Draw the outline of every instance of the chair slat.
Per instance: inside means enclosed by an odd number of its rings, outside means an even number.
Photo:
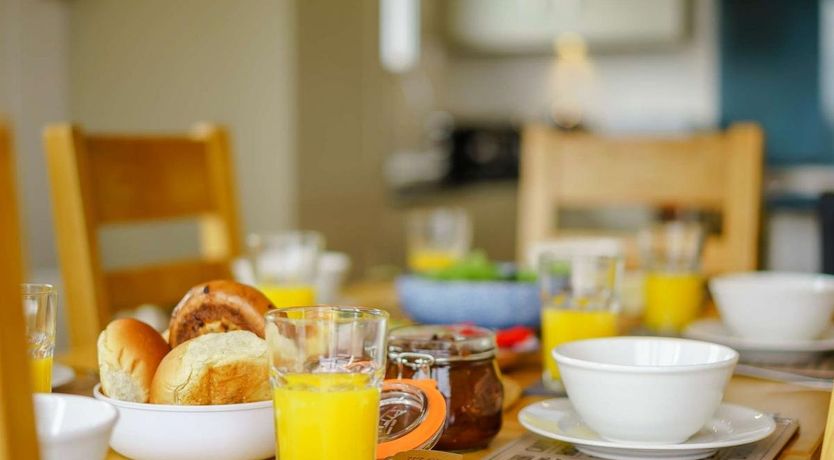
[[[105,284],[110,297],[111,304],[115,310],[127,308],[133,308],[144,303],[150,303],[165,307],[170,307],[176,304],[183,296],[189,288],[206,281],[230,278],[230,270],[227,261],[208,262],[201,260],[193,260],[153,266],[132,268],[109,272],[105,274]]]
[[[190,216],[196,216],[216,210],[216,201],[208,176],[209,169],[204,143],[184,138],[137,138],[110,136],[90,137],[85,146],[90,158],[94,205],[97,220],[100,224],[119,223]]]

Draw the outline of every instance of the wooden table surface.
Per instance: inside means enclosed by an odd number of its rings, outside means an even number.
[[[827,415],[830,393],[815,389],[739,376],[733,376],[725,394],[725,401],[749,406],[759,410],[797,419],[799,423],[799,432],[783,451],[779,458],[783,460],[807,460],[820,458],[820,453]],[[79,375],[76,381],[58,389],[57,391],[77,394],[90,395],[93,387],[98,381],[96,373],[96,359],[94,350],[78,350],[58,358],[62,362],[75,368]],[[464,459],[479,459],[520,437],[525,431],[518,421],[517,416],[520,409],[534,402],[548,398],[541,396],[524,396],[504,413],[502,429],[486,450],[464,453]],[[390,288],[359,285],[348,291],[352,298],[363,300],[362,305],[377,306],[390,309],[394,318],[401,315],[392,302]],[[534,355],[505,374],[525,388],[536,383],[542,374],[539,360]],[[123,459],[125,458],[111,451],[107,460]]]

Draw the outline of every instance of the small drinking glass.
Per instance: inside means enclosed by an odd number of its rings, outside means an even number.
[[[406,222],[407,252],[408,266],[413,272],[422,273],[449,267],[466,255],[470,249],[472,234],[472,226],[468,215],[465,210],[457,208],[434,208],[430,209],[413,211],[408,214]]]
[[[562,253],[546,252],[539,256],[539,282],[542,299],[541,326],[543,347],[543,384],[554,391],[563,391],[558,367],[550,352],[559,345],[572,341],[593,338],[614,336],[618,334],[619,292],[619,284],[622,277],[623,261],[621,257],[589,255],[566,255]]]
[[[51,392],[52,365],[55,342],[55,331],[57,296],[55,288],[48,284],[21,284],[22,305],[24,312],[33,389],[36,392]]]
[[[644,322],[647,328],[657,333],[673,335],[678,334],[699,315],[704,301],[704,279],[701,269],[701,262],[704,238],[704,230],[702,225],[696,222],[673,221],[657,225],[651,228],[641,231],[638,236],[638,243],[645,272],[645,299]]]
[[[271,301],[277,307],[304,306],[314,305],[316,300],[315,291],[315,284],[319,259],[324,247],[324,240],[321,234],[311,231],[291,231],[277,234],[253,234],[248,237],[247,244],[257,286]]]
[[[333,459],[350,460],[375,460],[380,408],[380,391],[385,372],[388,314],[382,310],[364,308],[319,306],[278,309],[267,313],[266,339],[270,350],[270,376],[273,389],[277,440],[276,453],[279,460]]]

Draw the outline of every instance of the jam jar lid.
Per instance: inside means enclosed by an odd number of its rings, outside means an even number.
[[[417,380],[407,379],[390,379],[384,381],[380,399],[380,412],[378,434],[377,459],[388,459],[400,452],[417,449],[431,449],[438,441],[443,431],[447,413],[446,401],[437,388],[437,382],[432,379]]]
[[[418,325],[402,327],[395,329],[389,334],[388,343],[389,358],[396,362],[401,353],[415,353],[431,355],[434,363],[440,364],[459,361],[472,361],[494,358],[496,351],[496,345],[494,332],[488,329],[469,325]]]

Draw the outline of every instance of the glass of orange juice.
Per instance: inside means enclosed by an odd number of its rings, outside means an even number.
[[[57,296],[55,288],[48,284],[21,284],[22,303],[25,315],[27,337],[33,388],[34,392],[51,392],[52,365],[55,342],[55,331]]]
[[[267,313],[266,339],[269,346],[271,363],[270,376],[274,394],[275,422],[277,439],[276,456],[281,460],[332,459],[351,460],[375,460],[380,408],[380,393],[385,371],[388,313],[380,310],[364,308],[319,306],[278,309]]]
[[[277,307],[304,306],[314,305],[316,301],[315,284],[319,259],[324,247],[324,240],[321,234],[311,231],[291,231],[274,234],[253,234],[248,237],[247,244],[257,286],[271,301]]]
[[[580,255],[555,252],[544,252],[539,257],[539,282],[542,299],[541,323],[542,341],[543,382],[548,389],[563,392],[557,365],[550,352],[557,346],[570,341],[618,335],[619,287],[623,269],[623,260],[620,256]]]
[[[704,235],[703,226],[697,222],[671,221],[641,231],[638,237],[642,261],[645,272],[645,299],[644,322],[647,328],[659,334],[677,335],[700,314],[704,299],[704,278],[700,269]]]
[[[409,213],[406,220],[407,260],[409,269],[414,272],[421,273],[447,268],[465,256],[470,248],[472,236],[472,226],[468,215],[465,210],[458,208],[430,208],[432,209],[416,210]]]

